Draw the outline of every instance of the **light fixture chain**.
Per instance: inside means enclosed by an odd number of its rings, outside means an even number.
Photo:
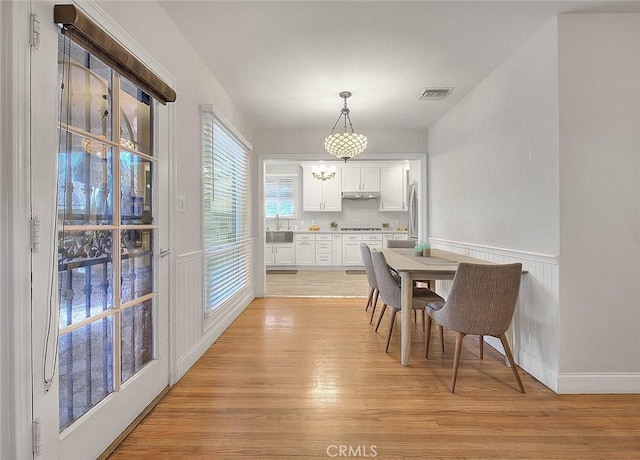
[[[333,127],[332,127],[330,135],[331,134],[332,134],[334,130],[339,122],[341,117],[342,117],[342,112],[337,119]]]
[[[353,130],[352,122],[351,122],[349,114],[348,113],[345,117],[345,133],[346,131],[346,122],[348,118],[350,129],[351,127],[351,132],[354,133],[354,128]]]

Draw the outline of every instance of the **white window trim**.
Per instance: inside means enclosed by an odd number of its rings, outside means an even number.
[[[201,244],[202,252],[202,274],[203,284],[202,288],[203,302],[202,312],[203,316],[203,333],[209,333],[220,328],[220,333],[224,330],[225,324],[229,324],[249,303],[254,297],[254,276],[249,263],[248,270],[248,282],[246,287],[228,298],[223,304],[213,309],[208,309],[205,304],[206,300],[206,264],[207,252],[205,247],[204,222],[204,180],[202,184],[203,189],[201,195],[202,204],[201,227],[203,231]],[[213,109],[212,104],[200,104],[201,118],[201,132],[204,137],[204,118],[205,114],[212,116],[213,123],[221,127],[238,142],[245,151],[248,159],[247,170],[247,183],[250,184],[252,167],[251,155],[253,148],[250,142],[223,116]],[[250,259],[253,255],[254,247],[254,238],[252,237],[251,196],[250,190],[247,190],[247,232],[244,242]],[[200,148],[204,149],[204,139]]]

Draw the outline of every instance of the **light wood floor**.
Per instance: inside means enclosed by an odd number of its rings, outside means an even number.
[[[361,274],[348,274],[343,270],[331,270],[323,271],[300,270],[295,274],[276,274],[266,273],[266,296],[298,296],[329,297],[344,296],[349,297],[366,295],[368,291],[368,282],[363,270]]]
[[[523,372],[526,395],[519,392],[510,369],[504,366],[504,359],[487,345],[484,360],[478,360],[478,340],[468,337],[465,341],[455,395],[448,392],[454,335],[446,331],[446,354],[438,352],[438,331],[434,329],[431,360],[422,360],[423,333],[414,326],[411,365],[403,368],[399,363],[399,317],[388,355],[383,352],[387,321],[375,335],[364,310],[364,299],[265,298],[255,300],[123,443],[110,459],[323,459],[337,457],[341,445],[345,452],[384,459],[640,459],[640,395],[558,396]]]

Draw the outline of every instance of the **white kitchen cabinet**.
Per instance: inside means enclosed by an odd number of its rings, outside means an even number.
[[[297,234],[294,236],[295,246],[295,257],[296,265],[315,265],[315,247],[316,243],[314,234]]]
[[[312,165],[302,165],[303,169],[303,211],[332,211],[334,212],[342,210],[342,189],[341,168],[337,168],[336,175],[334,178],[323,181],[312,177]]]
[[[321,266],[327,266],[332,265],[332,235],[328,234],[316,234],[315,250],[316,252],[315,257],[315,261],[316,265]]]
[[[407,209],[406,202],[405,168],[403,164],[401,163],[382,167],[380,169],[380,211],[403,211]]]
[[[383,247],[383,235],[378,233],[374,234],[362,234],[362,242],[368,245],[370,249],[381,250]]]
[[[388,246],[387,242],[390,240],[407,240],[408,238],[406,233],[385,233],[387,234],[383,234],[383,248],[387,248]]]
[[[265,246],[265,253],[264,257],[265,261],[265,265],[274,265],[275,263],[275,258],[274,245],[272,244],[266,243]]]
[[[361,191],[372,192],[379,192],[381,186],[380,171],[380,167],[342,167],[342,192],[357,192]]]
[[[294,243],[265,243],[265,265],[295,265],[294,250]]]
[[[332,265],[339,266],[343,265],[343,234],[332,234]]]
[[[343,251],[342,264],[346,266],[363,266],[360,245],[362,242],[362,234],[343,234],[343,246],[342,244]]]

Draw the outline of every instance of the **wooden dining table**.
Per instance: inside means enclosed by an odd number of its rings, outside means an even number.
[[[492,264],[490,262],[440,250],[432,249],[428,257],[414,255],[413,249],[399,248],[387,248],[382,250],[388,265],[400,275],[401,279],[401,364],[407,366],[409,362],[411,342],[411,322],[413,281],[452,280],[460,262],[483,264]]]

